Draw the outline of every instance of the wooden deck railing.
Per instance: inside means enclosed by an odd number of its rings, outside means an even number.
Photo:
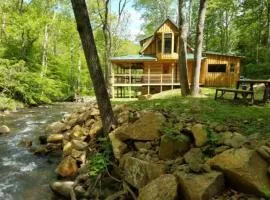
[[[114,74],[112,77],[113,83],[116,84],[172,84],[177,83],[175,77],[171,74],[149,74],[151,75],[145,74],[131,74],[133,75],[127,74]]]

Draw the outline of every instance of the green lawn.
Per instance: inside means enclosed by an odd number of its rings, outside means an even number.
[[[185,98],[181,97],[178,90],[173,91],[169,92],[165,92],[165,95],[163,94],[154,95],[152,100],[142,100],[140,101],[124,102],[134,108],[150,110],[167,111],[178,116],[189,116],[199,121],[210,122],[215,122],[229,126],[231,125],[239,127],[242,133],[247,135],[256,133],[265,134],[270,134],[270,104],[262,105],[257,105],[249,106],[245,104],[240,103],[236,104],[231,100],[225,101],[214,101],[214,94],[215,90],[208,88],[203,88],[201,96],[196,98],[190,97]],[[225,98],[232,99],[230,95]]]

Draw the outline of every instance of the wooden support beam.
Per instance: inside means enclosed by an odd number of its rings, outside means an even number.
[[[112,68],[112,82],[111,80],[112,84],[111,88],[112,92],[112,99],[114,99],[115,95],[115,90],[114,86],[115,82],[114,67],[115,66],[113,63]]]
[[[162,52],[160,53],[164,54],[165,41],[164,32],[162,32],[162,42],[161,40],[162,46],[162,50],[161,48]]]
[[[172,31],[172,40],[171,53],[172,55],[174,52],[174,41],[175,43],[174,38],[174,33]]]
[[[173,91],[174,87],[174,62],[171,67],[172,68],[171,71],[171,88]]]
[[[131,64],[129,67],[129,85],[130,83],[129,90],[129,97],[130,99],[132,94],[130,93],[132,92],[131,89],[132,80],[130,79],[132,79],[131,72]]]
[[[148,64],[148,96],[150,93],[150,66]]]
[[[163,90],[163,85],[162,87],[163,81],[163,73],[161,73],[160,78],[160,92],[164,91]],[[162,72],[162,71],[161,70],[161,72]]]

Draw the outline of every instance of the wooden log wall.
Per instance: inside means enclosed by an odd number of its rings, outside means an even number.
[[[240,72],[240,59],[239,57],[227,56],[216,55],[206,54],[207,58],[203,64],[204,69],[203,73],[205,77],[205,86],[224,87],[234,87],[236,83],[237,80],[239,80]],[[226,66],[226,72],[208,72],[208,65],[210,64],[225,64]],[[230,72],[231,64],[234,64],[235,66],[234,72]]]

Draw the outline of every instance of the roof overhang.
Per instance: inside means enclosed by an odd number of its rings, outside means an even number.
[[[125,56],[113,57],[109,59],[113,62],[150,62],[157,61],[157,58],[153,56],[145,55],[126,55],[128,56]]]

